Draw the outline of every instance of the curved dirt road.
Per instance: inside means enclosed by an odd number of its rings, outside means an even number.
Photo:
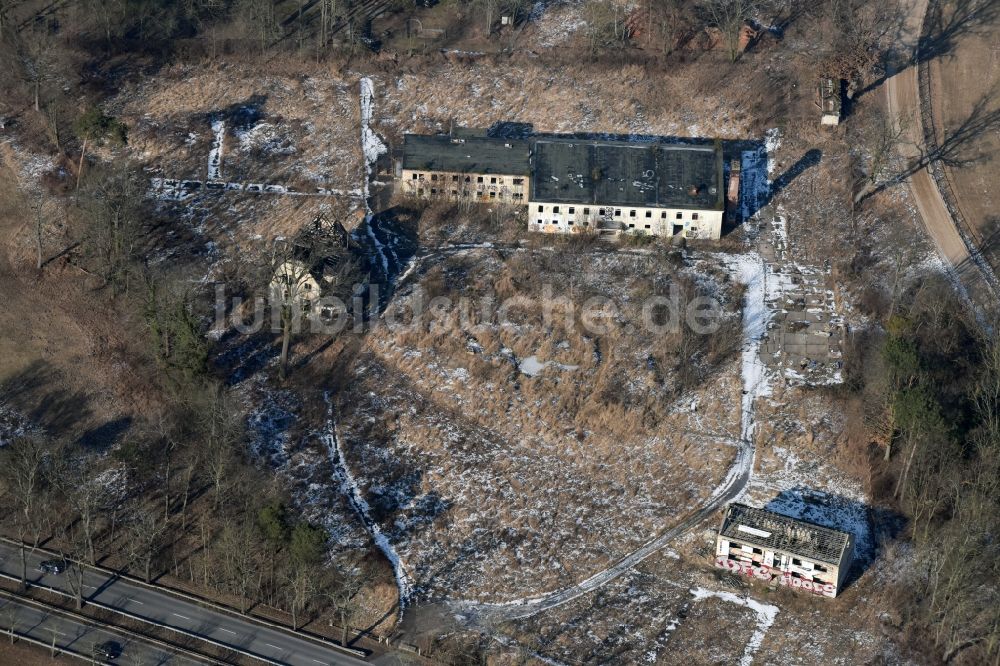
[[[482,627],[493,623],[524,618],[555,608],[589,593],[625,574],[641,562],[705,521],[726,504],[742,495],[750,482],[755,458],[754,433],[755,429],[754,404],[756,398],[769,392],[767,371],[758,354],[762,337],[765,333],[768,316],[766,312],[767,268],[760,255],[732,256],[728,266],[747,287],[744,297],[742,366],[741,429],[736,457],[726,476],[703,505],[688,513],[675,525],[619,560],[614,565],[574,585],[535,597],[506,603],[489,603],[449,599],[439,610],[458,617],[463,624]]]
[[[887,112],[893,121],[902,124],[904,131],[897,148],[901,156],[909,161],[921,158],[921,148],[924,144],[917,62],[917,51],[928,0],[911,0],[897,48],[907,66],[887,78],[883,89]],[[990,296],[990,285],[981,273],[962,238],[928,169],[924,167],[912,175],[908,181],[916,205],[925,227],[939,254],[960,285],[974,302],[981,304]]]
[[[495,622],[525,618],[559,606],[591,592],[626,573],[647,558],[711,517],[714,513],[741,494],[749,482],[753,467],[754,451],[752,440],[742,440],[736,459],[723,484],[718,487],[708,502],[684,518],[676,525],[606,569],[575,585],[531,599],[508,603],[485,603],[469,601],[449,601],[448,605],[452,611],[460,615],[466,624],[481,626]]]

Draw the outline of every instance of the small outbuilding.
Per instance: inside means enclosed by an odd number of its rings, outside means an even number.
[[[829,77],[821,79],[818,90],[819,103],[821,110],[821,125],[828,126],[836,126],[840,123],[842,115],[842,98],[841,83],[839,79]]]
[[[767,582],[774,581],[781,585],[823,596],[836,597],[843,585],[853,560],[855,540],[852,534],[739,503],[734,503],[728,506],[717,536],[715,566],[732,572]]]

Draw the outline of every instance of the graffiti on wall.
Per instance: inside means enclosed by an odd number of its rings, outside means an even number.
[[[746,576],[767,582],[777,578],[779,584],[820,595],[835,596],[836,586],[830,583],[815,582],[794,577],[791,572],[771,568],[767,566],[757,566],[750,563],[732,560],[724,556],[718,556],[716,560],[716,567],[728,570],[734,573]]]

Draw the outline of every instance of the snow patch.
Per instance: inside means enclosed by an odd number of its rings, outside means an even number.
[[[539,35],[538,44],[543,47],[552,47],[567,43],[573,34],[585,28],[587,24],[581,15],[581,4],[566,4],[549,8],[546,2],[539,1],[534,4],[528,20],[536,23]]]
[[[518,365],[520,371],[525,375],[533,377],[538,375],[547,367],[552,366],[565,371],[577,370],[580,366],[576,365],[570,365],[555,363],[550,361],[546,362],[540,361],[536,356],[532,355],[521,360]]]
[[[742,284],[746,285],[743,314],[743,341],[741,371],[742,380],[741,439],[745,442],[752,442],[755,428],[753,409],[754,402],[757,398],[771,394],[768,370],[759,357],[760,341],[766,330],[770,315],[766,306],[767,286],[767,267],[762,257],[756,254],[728,256],[728,264]]]
[[[296,152],[296,148],[293,143],[288,137],[281,134],[279,129],[275,124],[260,122],[248,129],[236,130],[236,135],[239,142],[239,151],[246,153],[254,151],[282,155],[292,154]]]
[[[0,447],[5,446],[17,438],[28,434],[31,430],[30,425],[26,417],[18,411],[6,404],[0,402]]]
[[[767,156],[767,173],[769,177],[773,174],[775,165],[774,155],[781,144],[781,133],[779,128],[771,128],[765,131],[764,150]]]
[[[372,216],[369,200],[369,184],[373,168],[379,156],[387,151],[387,147],[369,126],[373,118],[374,102],[373,81],[368,77],[364,77],[360,81],[361,133],[361,142],[365,165],[365,176],[363,182],[363,194],[367,216]]]
[[[339,482],[342,491],[370,534],[373,540],[392,565],[399,593],[401,613],[413,593],[413,583],[400,557],[379,525],[371,516],[371,510],[346,462],[336,431],[336,426],[333,416],[333,408],[329,393],[325,392],[323,397],[327,405],[327,416],[326,429],[320,436],[327,450],[329,458],[333,467],[335,480]]]
[[[225,123],[221,120],[212,120],[211,127],[214,135],[208,158],[208,179],[216,181],[221,179],[221,168],[223,149],[223,145],[225,134]]]
[[[754,656],[759,649],[767,632],[773,624],[779,609],[775,606],[761,603],[749,597],[743,598],[729,592],[714,591],[703,588],[695,588],[690,591],[696,601],[714,597],[741,606],[751,609],[757,616],[757,623],[756,628],[748,642],[740,659],[739,666],[751,666]]]

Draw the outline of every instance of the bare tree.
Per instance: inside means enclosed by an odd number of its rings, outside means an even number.
[[[833,38],[832,54],[823,61],[821,74],[852,82],[849,91],[864,83],[881,61],[886,48],[905,15],[897,0],[834,0],[826,4],[834,33]]]
[[[856,146],[861,150],[860,172],[855,181],[854,193],[852,199],[853,207],[897,176],[900,171],[893,167],[897,159],[897,146],[906,133],[910,123],[910,118],[902,118],[897,121],[891,118],[881,109],[873,110],[873,117],[868,122],[858,126],[856,137]]]
[[[59,489],[61,498],[71,511],[68,516],[63,516],[64,525],[63,529],[66,540],[72,547],[77,558],[93,564],[97,563],[96,540],[105,516],[107,502],[109,495],[107,487],[98,479],[99,463],[96,457],[78,454],[67,446],[54,458],[53,481]]]
[[[720,31],[726,49],[731,61],[735,62],[741,55],[740,40],[744,24],[761,9],[761,0],[707,0],[701,4],[702,10],[712,26],[716,27]]]
[[[307,310],[308,297],[314,295],[317,285],[311,274],[315,257],[311,251],[299,253],[299,245],[276,242],[273,249],[271,263],[273,268],[271,280],[271,289],[272,307],[279,307],[282,335],[282,344],[279,362],[279,377],[283,380],[287,378],[289,355],[291,340]]]
[[[689,11],[687,3],[683,0],[648,0],[648,21],[646,39],[647,44],[655,37],[656,41],[660,42],[660,49],[665,54],[670,53],[676,46],[679,38],[686,26],[689,18]]]
[[[282,335],[282,345],[279,363],[279,375],[282,380],[287,379],[290,345],[293,337],[298,331],[305,317],[320,315],[313,310],[320,298],[332,295],[343,295],[343,291],[357,275],[357,266],[348,249],[348,235],[341,223],[328,221],[323,215],[302,228],[293,241],[275,241],[272,248],[267,276],[271,307],[277,308],[280,315]]]
[[[349,632],[352,625],[358,620],[363,608],[359,602],[358,595],[376,576],[374,569],[366,564],[356,562],[342,565],[338,567],[336,580],[330,587],[330,591],[327,593],[337,617],[342,630],[341,643],[346,646],[349,640]]]
[[[322,574],[321,568],[308,564],[296,564],[288,571],[286,580],[288,585],[287,592],[289,599],[289,606],[292,618],[292,630],[298,630],[302,613],[307,609],[310,601],[315,597]]]
[[[3,463],[0,467],[0,481],[9,500],[16,510],[15,525],[18,537],[21,569],[20,576],[22,589],[27,587],[27,541],[31,539],[35,547],[47,522],[47,508],[45,500],[48,482],[47,471],[51,449],[48,443],[38,435],[18,438],[2,449]]]
[[[63,552],[63,558],[67,563],[66,580],[74,599],[76,609],[80,610],[84,604],[84,577],[86,569],[83,559],[86,555],[88,547],[88,542],[83,531],[72,525],[65,525],[63,531],[62,541],[67,547]]]
[[[144,582],[151,583],[152,563],[163,546],[168,527],[167,519],[160,511],[140,507],[126,534],[127,545],[130,564],[140,566],[143,573]]]
[[[597,54],[601,49],[622,48],[627,45],[629,37],[629,31],[626,23],[627,15],[623,4],[615,2],[605,2],[601,0],[588,0],[583,9],[586,25],[586,30],[591,54]]]
[[[343,13],[345,8],[343,0],[319,0],[320,10],[319,24],[317,32],[318,45],[318,54],[325,50],[330,42],[336,22]]]
[[[47,33],[47,27],[35,27],[21,31],[21,54],[25,77],[32,90],[33,107],[36,112],[41,111],[41,90],[46,81],[53,77],[55,52],[52,42]]]
[[[197,414],[204,465],[213,486],[215,510],[220,508],[223,490],[238,462],[236,447],[244,431],[243,413],[233,402],[226,393],[214,388],[208,388],[198,399]]]
[[[36,270],[41,270],[43,263],[43,235],[46,216],[44,192],[40,189],[35,194],[30,202],[30,206],[34,220],[36,252]]]
[[[275,3],[271,0],[242,0],[238,5],[238,11],[243,23],[245,31],[250,35],[254,35],[258,41],[261,54],[265,53],[270,44],[280,33],[281,27],[275,11]]]
[[[7,600],[3,607],[3,613],[6,620],[5,624],[7,628],[11,645],[15,644],[15,637],[17,636],[16,629],[18,621],[19,608],[9,600]]]
[[[475,7],[481,15],[484,22],[484,34],[489,38],[493,31],[493,27],[497,20],[500,6],[500,0],[476,0]]]
[[[95,173],[81,198],[80,210],[87,224],[84,246],[96,265],[97,270],[110,286],[120,291],[127,291],[135,269],[138,253],[138,245],[143,222],[142,207],[145,194],[145,184],[140,175],[124,166]]]
[[[242,520],[224,524],[218,543],[220,556],[223,561],[223,568],[227,590],[239,598],[239,611],[246,614],[258,598],[261,564],[258,557],[260,550],[253,526]]]

